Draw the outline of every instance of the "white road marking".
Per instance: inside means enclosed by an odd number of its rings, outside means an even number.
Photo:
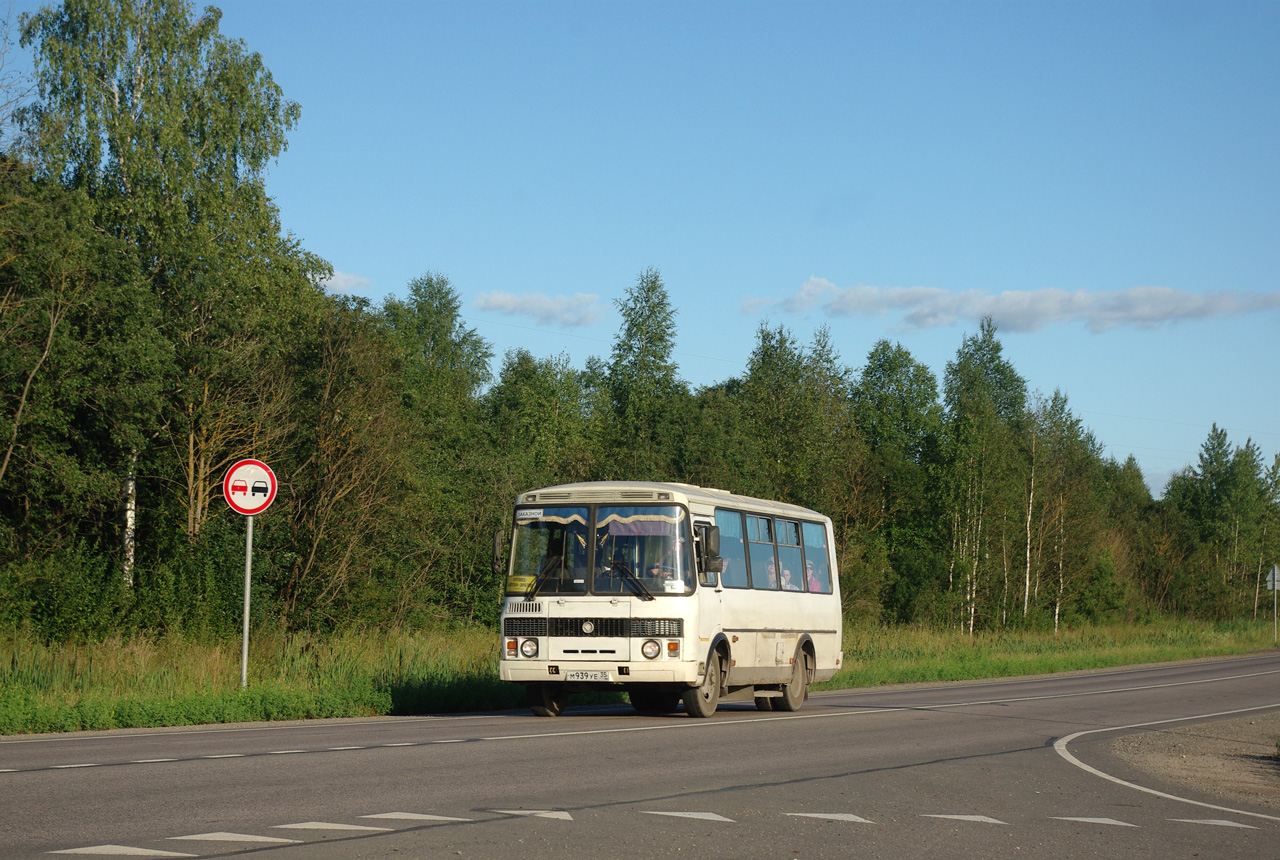
[[[1259,829],[1254,826],[1232,821],[1219,819],[1206,819],[1202,820],[1192,819],[1167,819],[1170,821],[1184,823],[1240,828],[1245,829]]]
[[[1112,818],[1070,817],[1065,817],[1053,816],[1054,820],[1070,821],[1075,822],[1128,827],[1137,827],[1137,825],[1120,821]]]
[[[99,766],[97,763],[79,763],[75,764],[51,765],[52,769],[68,769],[92,767]]]
[[[300,749],[291,749],[289,750],[281,750],[271,751],[267,754],[275,755],[294,754],[304,753],[308,751]]]
[[[1078,732],[1057,739],[1054,743],[1054,749],[1064,760],[1087,772],[1116,784],[1167,799],[1215,810],[1280,822],[1280,817],[1226,807],[1181,797],[1123,780],[1088,765],[1076,758],[1067,748],[1070,743],[1083,736],[1105,732],[1144,728],[1201,719],[1231,716],[1262,710],[1272,710],[1280,707],[1280,702],[1268,705],[1241,709],[1123,726],[1109,727]]]
[[[341,746],[329,748],[329,751],[361,750],[367,748],[363,746]]]
[[[171,758],[158,758],[156,759],[134,760],[129,763],[143,764],[148,763],[154,763],[173,762],[178,760]]]
[[[492,810],[501,814],[520,816],[526,816],[573,821],[572,817],[568,812],[556,810]]]
[[[47,852],[53,854],[108,856],[155,857],[178,858],[186,858],[197,857],[197,855],[117,845],[101,845],[88,847]]]
[[[844,813],[784,813],[789,816],[842,821],[857,823],[874,824],[874,822],[856,815]]]
[[[282,825],[276,825],[274,829],[324,830],[335,831],[387,832],[392,828],[326,822],[312,821]]]
[[[819,713],[798,713],[727,720],[701,721],[673,721],[664,724],[615,728],[550,731],[515,735],[483,736],[473,739],[479,741],[537,740],[549,738],[659,731],[697,730],[701,731],[726,730],[755,723],[800,720],[838,719],[910,711],[933,710],[939,711],[1015,703],[1091,697],[1103,695],[1215,683],[1280,674],[1279,669],[1213,678],[1031,696],[1014,696],[971,701],[956,701]],[[1245,710],[1259,710],[1280,707],[1278,703]],[[1012,685],[1026,682],[1019,679],[1001,683]],[[973,687],[994,686],[990,683],[969,685]]]
[[[472,819],[451,817],[417,813],[397,812],[388,812],[390,813],[373,814],[360,816],[362,818],[417,821],[464,822],[472,821]]]
[[[456,743],[460,743],[465,742],[465,739],[447,739],[443,740],[432,741],[431,743],[441,744]]]
[[[640,811],[644,814],[658,815],[703,820],[737,823],[733,820],[714,813],[704,812],[650,811]]]
[[[201,756],[201,758],[210,759],[223,759],[240,757],[244,757],[244,754],[212,754]]]
[[[9,773],[18,772],[17,769],[11,769],[5,768],[7,769],[0,769],[0,773]]]
[[[174,837],[169,838],[173,840],[227,842],[242,843],[286,843],[299,844],[299,840],[259,835],[224,832],[212,832],[202,834]]]
[[[411,742],[401,742],[397,743],[386,743],[381,746],[388,747],[401,747],[414,746],[418,744]]]
[[[981,823],[1001,825],[1007,825],[1007,823],[987,816],[979,815],[936,814],[923,814],[922,817],[927,817]]]

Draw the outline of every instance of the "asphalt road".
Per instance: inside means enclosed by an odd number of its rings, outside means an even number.
[[[1280,856],[1280,814],[1152,782],[1106,751],[1114,735],[1169,720],[1205,720],[1280,708],[1280,653],[1260,656],[1021,680],[847,691],[814,695],[798,714],[761,713],[748,702],[727,702],[712,719],[637,717],[627,708],[572,708],[555,720],[517,713],[0,738],[0,857],[97,856],[319,858],[849,858],[1059,857],[1262,858]]]

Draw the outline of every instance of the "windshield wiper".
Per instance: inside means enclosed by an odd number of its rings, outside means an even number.
[[[542,587],[551,578],[550,574],[562,565],[556,563],[561,560],[553,557],[545,560],[526,592],[524,599],[527,601],[532,600],[538,593]]]
[[[639,578],[622,562],[615,562],[612,567],[620,572],[624,581],[628,582],[642,599],[648,601],[654,600],[654,596]]]

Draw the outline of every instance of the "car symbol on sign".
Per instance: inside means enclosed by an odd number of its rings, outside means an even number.
[[[245,480],[233,480],[231,484],[231,488],[230,492],[233,494],[239,493],[240,494],[249,494],[249,488]]]
[[[255,481],[252,486],[252,495],[256,497],[259,493],[265,496],[269,496],[269,488],[267,482],[263,481]]]

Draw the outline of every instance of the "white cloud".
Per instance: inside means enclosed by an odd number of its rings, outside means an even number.
[[[501,291],[480,293],[475,300],[475,306],[480,310],[497,312],[509,315],[528,317],[540,325],[556,324],[565,327],[576,327],[590,325],[602,319],[598,295],[577,293],[570,297],[535,294],[517,295]]]
[[[335,292],[364,295],[373,284],[372,280],[366,277],[334,270],[333,276],[321,283],[331,292]]]
[[[1201,294],[1164,287],[1136,287],[1117,292],[1068,291],[1054,288],[991,294],[975,290],[957,293],[930,287],[881,287],[869,286],[839,287],[824,279],[811,277],[792,295],[781,299],[744,303],[744,308],[774,307],[787,313],[802,313],[816,307],[831,316],[877,316],[897,313],[908,329],[929,328],[991,316],[1003,330],[1030,332],[1049,324],[1079,321],[1096,333],[1120,326],[1154,328],[1174,322],[1280,310],[1280,293],[1252,293],[1225,291]]]

